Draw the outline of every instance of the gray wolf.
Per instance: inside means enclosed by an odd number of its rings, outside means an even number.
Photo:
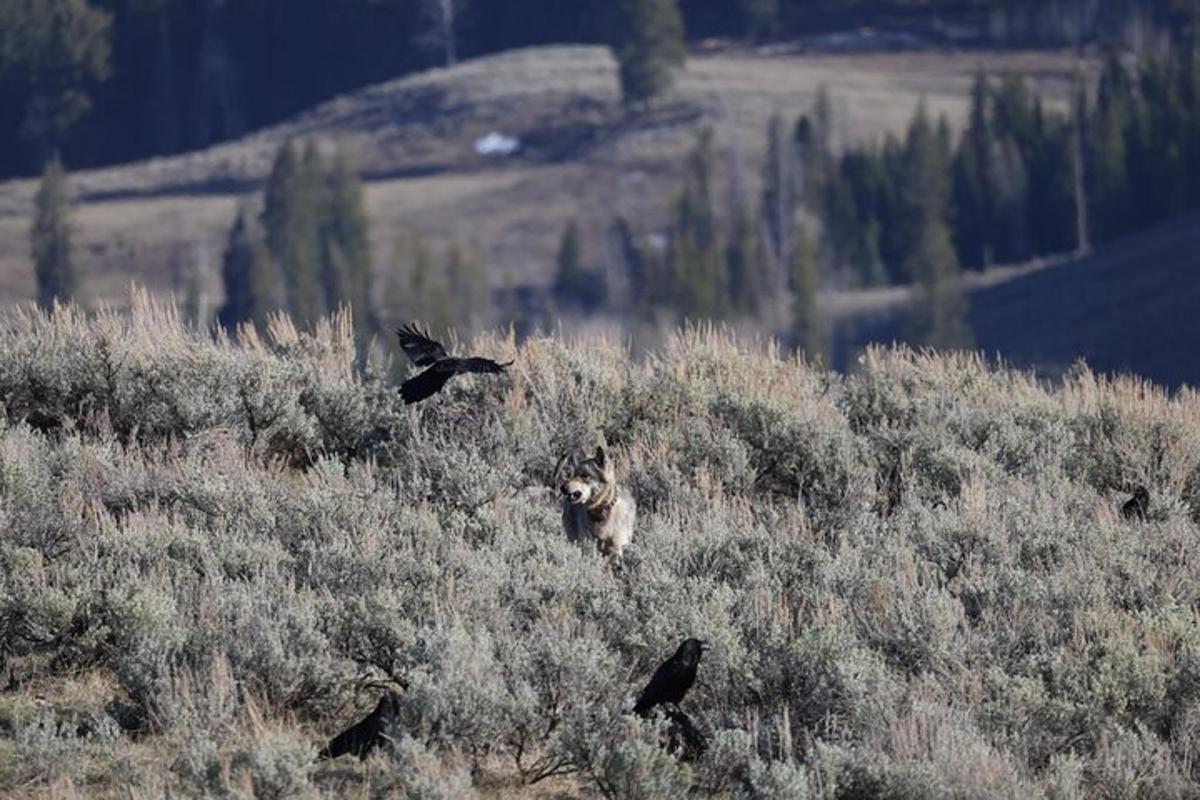
[[[581,543],[593,542],[602,554],[620,558],[623,550],[631,542],[636,516],[636,504],[631,494],[616,485],[615,470],[603,447],[598,445],[592,458],[581,459],[576,455],[563,456],[556,469],[555,478],[559,485],[563,504],[563,524],[569,540]]]

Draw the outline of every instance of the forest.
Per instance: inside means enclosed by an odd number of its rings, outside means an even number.
[[[619,4],[601,0],[508,0],[245,0],[0,0],[0,149],[0,176],[32,175],[56,152],[74,169],[196,149],[246,133],[358,86],[464,58],[524,46],[558,42],[608,43],[616,33]],[[1004,46],[1062,44],[1117,40],[1134,20],[1190,41],[1196,10],[1190,0],[1063,0],[1050,4],[1028,0],[682,0],[680,8],[688,40],[718,37],[758,42],[868,24],[884,24],[941,37],[950,22],[975,32],[968,43]]]

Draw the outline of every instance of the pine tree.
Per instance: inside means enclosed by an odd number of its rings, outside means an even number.
[[[712,189],[714,166],[711,130],[701,132],[696,147],[689,155],[685,169],[684,186],[676,204],[676,212],[666,258],[665,283],[658,286],[653,295],[685,314],[697,318],[721,319],[729,309],[729,274],[716,226]]]
[[[0,74],[13,88],[13,99],[24,106],[19,125],[22,138],[31,143],[42,156],[56,153],[69,131],[93,106],[89,92],[91,86],[108,78],[110,69],[112,15],[84,0],[28,0],[17,2],[0,3]],[[16,115],[5,113],[6,121]]]
[[[619,67],[619,75],[623,100],[628,107],[640,107],[669,88],[673,78],[673,71],[683,65],[685,58],[683,21],[676,0],[616,0],[615,38],[612,48]]]
[[[930,121],[924,101],[922,101],[909,128],[900,162],[898,179],[895,185],[896,197],[895,216],[892,221],[895,231],[898,262],[902,264],[920,247],[924,232],[931,222],[945,222],[948,218],[950,203],[950,161],[949,144],[944,133]]]
[[[557,268],[554,289],[555,299],[560,306],[585,306],[592,300],[588,296],[590,285],[582,264],[581,244],[577,222],[573,218],[565,227],[561,238],[556,260]]]
[[[228,329],[233,329],[244,323],[253,323],[261,329],[265,328],[269,314],[283,308],[283,293],[282,281],[268,251],[258,222],[248,206],[243,205],[239,210],[229,235],[222,263],[222,276],[226,301],[218,313],[219,324]]]
[[[971,95],[971,105],[968,125],[963,135],[953,166],[953,185],[955,216],[954,234],[959,254],[965,266],[979,268],[988,266],[993,257],[994,249],[993,234],[994,227],[992,202],[994,194],[988,184],[994,145],[994,135],[989,108],[991,90],[986,76],[981,70],[976,76]]]
[[[77,287],[74,265],[70,213],[66,174],[61,162],[53,160],[47,164],[35,199],[33,223],[31,229],[31,246],[36,278],[38,302],[41,307],[49,309],[56,300],[69,301],[74,297]]]
[[[766,315],[773,286],[770,274],[769,259],[763,244],[763,237],[759,235],[760,223],[750,214],[742,203],[736,202],[731,215],[730,235],[725,257],[729,278],[729,305],[736,313],[761,319]]]
[[[368,221],[361,178],[348,150],[340,146],[334,158],[325,193],[327,203],[322,234],[323,274],[326,307],[333,310],[343,305],[350,306],[355,324],[356,337],[365,342],[377,328],[371,306],[371,256]]]
[[[908,324],[908,338],[913,343],[941,349],[968,349],[974,346],[973,337],[966,321],[967,303],[961,282],[961,274],[948,228],[942,220],[932,216],[927,222],[916,248],[906,263],[906,270],[913,282],[913,303]]]
[[[782,119],[777,114],[769,121],[766,161],[763,174],[762,207],[768,238],[767,242],[771,256],[781,263],[787,263],[792,247],[791,239],[798,205],[799,169],[795,155],[796,149],[787,140]]]
[[[796,243],[791,255],[790,278],[792,301],[792,338],[795,348],[812,360],[824,359],[826,355],[826,341],[824,324],[819,311],[818,296],[820,283],[816,252],[806,231],[801,226],[796,233]]]
[[[324,290],[320,277],[320,245],[321,177],[319,169],[319,155],[311,142],[302,160],[290,141],[282,146],[277,154],[266,188],[263,215],[267,246],[271,256],[284,274],[288,309],[298,324],[307,325],[316,321],[324,311]]]

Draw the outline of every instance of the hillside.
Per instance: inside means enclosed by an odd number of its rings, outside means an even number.
[[[1200,398],[1077,371],[1055,389],[967,358],[872,350],[855,376],[840,377],[711,332],[684,333],[642,364],[605,340],[474,341],[470,351],[516,360],[507,377],[461,378],[427,404],[406,409],[375,369],[357,376],[347,327],[334,322],[307,338],[280,321],[265,340],[211,341],[182,327],[173,313],[137,296],[130,315],[10,312],[0,327],[0,701],[0,792],[6,796],[527,797],[985,798],[1194,797],[1200,790],[1200,629],[1195,612],[1200,599]],[[620,567],[566,541],[550,476],[560,454],[593,445],[600,435],[640,510],[633,541]],[[662,752],[663,725],[627,713],[654,668],[688,635],[712,644],[681,707],[708,735],[708,751],[691,763]],[[385,686],[399,693],[395,749],[367,759],[313,763],[319,745],[374,706]],[[1136,483],[1150,488],[1149,519],[1124,519],[1119,508]]]
[[[1200,307],[1200,215],[1191,214],[1107,246],[1088,257],[968,277],[969,319],[979,350],[1021,368],[1036,367],[1043,376],[1058,376],[1080,359],[1100,373],[1130,372],[1172,388],[1185,384],[1195,386],[1200,379],[1200,315],[1194,311]],[[908,300],[907,290],[899,289],[829,298],[829,306],[840,332],[834,365],[842,369],[867,342],[890,342],[901,338]]]
[[[1070,54],[1050,52],[920,52],[862,55],[801,55],[733,48],[694,55],[674,94],[646,119],[630,119],[620,109],[614,65],[606,48],[534,47],[368,87],[324,104],[292,120],[231,143],[187,155],[79,173],[71,180],[82,201],[77,221],[86,294],[112,302],[124,303],[131,279],[159,293],[170,289],[193,260],[206,265],[212,303],[219,302],[218,261],[239,196],[257,189],[280,142],[297,135],[347,139],[355,145],[367,174],[377,277],[384,286],[393,267],[395,243],[407,230],[420,230],[436,241],[454,237],[482,247],[494,285],[546,282],[559,234],[570,217],[581,220],[587,257],[600,262],[607,256],[602,234],[616,214],[623,214],[647,233],[662,225],[683,159],[701,126],[713,126],[724,172],[737,174],[746,191],[755,192],[768,118],[777,111],[791,118],[808,109],[819,85],[831,90],[839,143],[869,140],[904,128],[920,98],[958,124],[965,117],[970,79],[980,65],[994,73],[1010,70],[1030,76],[1034,88],[1055,103],[1065,96],[1074,62]],[[0,183],[0,296],[12,303],[33,297],[27,241],[33,182]],[[516,158],[486,158],[474,153],[473,141],[493,130],[521,138],[525,148]]]

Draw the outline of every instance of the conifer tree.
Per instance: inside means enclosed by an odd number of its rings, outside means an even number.
[[[960,270],[948,228],[940,218],[929,217],[916,247],[906,263],[906,270],[913,282],[913,302],[908,324],[907,339],[916,344],[943,349],[970,349],[975,342],[966,321],[967,301],[962,287]]]
[[[748,211],[742,203],[736,202],[732,212],[729,240],[725,258],[729,276],[729,307],[737,313],[762,319],[768,309],[770,294],[778,289],[771,280],[768,256],[763,245],[763,237],[759,234],[760,224]],[[765,320],[769,326],[772,320]]]
[[[618,64],[623,101],[630,107],[640,107],[670,87],[674,70],[684,65],[685,55],[683,22],[676,0],[616,0],[615,38],[612,49]]]
[[[796,149],[787,140],[782,119],[776,114],[769,123],[766,161],[763,174],[762,205],[771,257],[777,259],[779,263],[786,263],[790,256],[792,231],[799,202],[799,166],[796,162]]]
[[[325,193],[326,208],[322,233],[323,271],[326,308],[333,310],[344,304],[352,310],[357,339],[365,342],[376,328],[371,302],[371,256],[368,221],[361,179],[349,150],[339,146],[331,168]]]
[[[698,318],[721,319],[729,309],[729,274],[717,230],[712,193],[714,162],[711,130],[704,130],[687,160],[683,189],[677,201],[675,217],[666,258],[665,283],[657,288],[655,295],[683,313]]]
[[[319,170],[319,156],[311,142],[303,157],[297,155],[295,147],[290,141],[282,146],[277,154],[266,188],[263,215],[267,246],[271,256],[284,275],[288,308],[299,325],[307,325],[316,321],[324,311],[324,291],[320,277],[320,238],[321,182]]]
[[[902,264],[918,249],[925,231],[932,221],[944,222],[948,219],[950,196],[949,144],[944,135],[931,123],[923,100],[909,128],[901,157],[895,189],[896,194],[893,225],[896,229],[897,260]]]
[[[964,265],[975,268],[987,267],[992,260],[994,249],[992,233],[994,227],[992,203],[993,193],[988,184],[994,145],[994,135],[989,108],[991,89],[986,76],[981,70],[976,76],[972,90],[969,120],[954,161],[953,170],[955,221],[955,240]]]
[[[47,163],[35,198],[33,223],[31,229],[31,246],[36,278],[38,303],[43,308],[49,309],[56,300],[67,301],[73,298],[77,289],[74,265],[69,201],[66,174],[61,162],[56,159]]]
[[[820,282],[816,251],[808,234],[802,226],[796,230],[796,241],[791,255],[790,274],[790,284],[792,299],[792,338],[795,348],[811,360],[825,359],[826,354],[826,341],[824,323],[820,314],[818,299]]]
[[[243,205],[239,210],[229,235],[222,262],[222,276],[226,299],[218,314],[220,325],[232,330],[242,323],[253,323],[261,329],[265,328],[269,314],[283,307],[283,289],[278,271],[270,256],[258,222],[248,206]]]
[[[578,223],[572,218],[565,227],[561,238],[556,260],[557,266],[554,289],[555,298],[559,305],[568,306],[579,306],[588,304],[589,281],[583,267]]]

